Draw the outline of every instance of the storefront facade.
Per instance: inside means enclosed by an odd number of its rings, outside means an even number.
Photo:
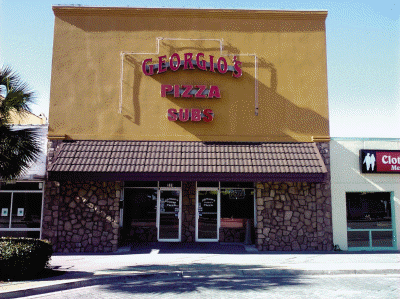
[[[261,250],[328,250],[332,248],[332,235],[329,160],[329,131],[326,66],[325,27],[326,12],[111,8],[54,6],[55,24],[50,110],[48,176],[44,209],[51,212],[44,224],[43,234],[52,241],[56,250],[65,252],[114,251],[120,244],[143,242],[252,242]]]
[[[400,184],[400,141],[396,139],[350,138],[332,138],[331,143],[332,200],[333,243],[343,250],[397,250],[399,246],[399,234],[400,224],[398,217],[400,210],[399,200]]]

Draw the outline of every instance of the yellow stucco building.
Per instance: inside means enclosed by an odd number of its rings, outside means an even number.
[[[108,7],[54,6],[55,22],[48,138],[51,142],[48,170],[49,178],[45,209],[55,211],[44,220],[44,234],[51,239],[58,251],[112,251],[125,241],[215,242],[244,242],[251,230],[252,240],[259,250],[325,250],[332,247],[329,164],[329,130],[325,22],[327,11],[285,11]]]
[[[142,140],[257,141],[312,141],[316,138],[329,138],[327,87],[325,20],[327,12],[208,10],[115,8],[70,7],[54,7],[56,17],[55,24],[50,113],[51,120],[49,137],[63,135],[73,139]],[[242,76],[234,78],[231,71],[221,74],[216,67],[214,72],[197,68],[184,70],[184,65],[174,72],[169,68],[164,72],[147,77],[142,71],[142,61],[152,58],[154,64],[158,64],[158,57],[165,56],[164,61],[169,63],[170,58],[176,52],[182,61],[186,52],[191,54],[194,61],[198,53],[203,53],[202,61],[210,62],[210,56],[214,56],[214,64],[222,57],[230,67],[234,58],[241,63]],[[165,98],[160,97],[161,85],[218,85],[221,98],[177,98],[172,95]],[[211,108],[215,114],[213,122],[169,122],[166,116],[169,108]]]

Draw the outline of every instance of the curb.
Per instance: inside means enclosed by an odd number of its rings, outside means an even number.
[[[54,292],[90,286],[99,284],[103,284],[105,281],[110,282],[118,282],[126,280],[174,280],[183,278],[181,273],[154,273],[152,274],[146,274],[124,275],[102,275],[101,277],[89,278],[73,279],[69,279],[70,281],[65,282],[65,281],[44,286],[30,287],[24,289],[6,292],[0,292],[0,298],[16,298],[37,295]]]
[[[102,284],[107,283],[119,282],[127,280],[141,280],[146,281],[159,280],[174,280],[196,278],[205,278],[248,277],[254,277],[285,276],[314,275],[353,275],[358,274],[371,275],[378,274],[382,275],[395,274],[400,274],[400,269],[367,269],[327,270],[315,270],[293,269],[244,269],[240,270],[211,271],[207,270],[193,271],[188,270],[165,273],[146,273],[118,275],[103,274],[96,277],[73,279],[52,284],[40,286],[34,286],[19,290],[4,292],[0,292],[1,298],[16,298],[37,295],[54,292]]]

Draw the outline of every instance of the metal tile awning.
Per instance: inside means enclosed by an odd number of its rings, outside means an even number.
[[[50,180],[175,180],[198,181],[312,181],[316,182],[323,181],[327,171],[326,167],[315,143],[223,142],[169,141],[88,141],[81,140],[77,141],[64,141],[56,148],[54,157],[48,167],[48,175]]]

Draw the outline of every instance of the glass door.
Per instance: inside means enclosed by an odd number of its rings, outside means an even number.
[[[196,195],[196,241],[203,242],[217,242],[219,239],[220,213],[220,203],[219,205],[220,198],[218,188],[198,188]]]
[[[177,242],[181,241],[181,207],[182,203],[181,196],[181,192],[180,188],[160,188],[159,192],[158,201],[158,215],[157,219],[158,235],[158,240],[161,241]]]

